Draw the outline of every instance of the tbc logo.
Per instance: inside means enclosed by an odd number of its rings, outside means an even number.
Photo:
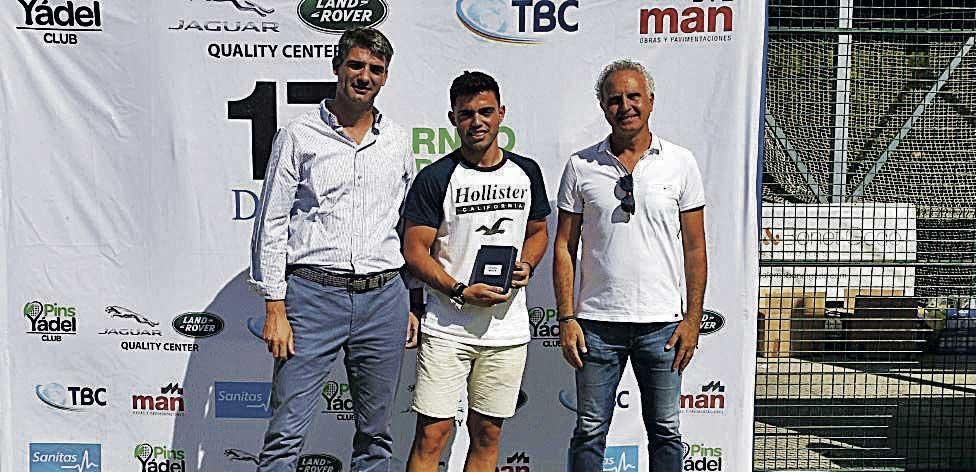
[[[215,417],[220,418],[270,418],[272,414],[270,405],[271,393],[271,382],[238,382],[234,381],[222,382],[218,381],[214,383],[215,406]]]
[[[78,386],[70,386],[66,387],[58,383],[50,383],[45,385],[35,385],[35,393],[39,400],[53,408],[68,411],[80,411],[96,407],[107,407],[106,388],[102,387]]]
[[[145,443],[137,445],[134,449],[134,456],[141,464],[141,472],[186,472],[185,453],[183,449],[171,449],[165,446],[155,446]]]
[[[316,30],[332,34],[342,34],[345,30],[355,27],[372,27],[381,23],[387,18],[388,8],[384,0],[301,0],[297,8],[300,19],[307,25]]]
[[[605,457],[602,472],[617,472],[638,471],[639,455],[638,446],[634,445],[626,446],[607,446],[605,452]]]
[[[516,43],[536,43],[540,41],[538,36],[558,29],[567,32],[576,32],[579,24],[569,17],[568,12],[579,8],[579,1],[573,0],[457,0],[456,13],[460,21],[474,33],[491,40]]]
[[[73,335],[77,333],[76,308],[60,306],[56,303],[50,304],[33,301],[25,304],[23,312],[30,325],[30,330],[26,333],[41,335],[41,340],[58,342],[62,341],[62,335]]]
[[[30,456],[30,465],[29,472],[101,472],[100,444],[62,443],[31,443],[29,448]]]

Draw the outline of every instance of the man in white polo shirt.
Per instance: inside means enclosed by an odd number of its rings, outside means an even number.
[[[558,227],[554,245],[554,278],[564,359],[576,369],[577,422],[570,445],[570,470],[584,472],[603,470],[604,454],[617,386],[629,358],[641,393],[642,414],[649,441],[650,471],[673,472],[681,471],[682,448],[678,422],[681,374],[690,361],[697,346],[707,272],[703,217],[704,189],[693,153],[652,133],[647,123],[654,105],[654,81],[638,61],[618,60],[605,67],[596,85],[597,96],[612,131],[606,139],[571,156],[564,169],[558,195]],[[581,282],[578,298],[574,299],[575,260],[582,235]]]

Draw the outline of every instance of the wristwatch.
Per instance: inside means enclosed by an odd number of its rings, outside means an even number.
[[[458,281],[460,282],[455,283],[451,290],[450,297],[453,302],[460,308],[462,306],[466,303],[463,292],[468,286],[462,282]]]

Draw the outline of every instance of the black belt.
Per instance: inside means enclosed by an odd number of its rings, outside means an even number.
[[[377,289],[399,276],[399,268],[370,274],[347,274],[330,272],[309,266],[299,266],[290,269],[287,273],[324,286],[342,287],[352,293],[362,293]]]

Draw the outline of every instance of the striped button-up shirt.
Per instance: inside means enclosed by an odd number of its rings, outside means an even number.
[[[300,116],[278,131],[272,149],[262,193],[260,209],[256,217],[251,246],[250,282],[267,300],[283,299],[286,291],[285,265],[311,265],[332,271],[364,274],[399,268],[403,265],[398,225],[405,196],[415,174],[415,164],[410,151],[408,133],[376,111],[373,126],[359,145],[344,133],[337,119],[327,107],[328,100],[321,103],[318,110]]]

